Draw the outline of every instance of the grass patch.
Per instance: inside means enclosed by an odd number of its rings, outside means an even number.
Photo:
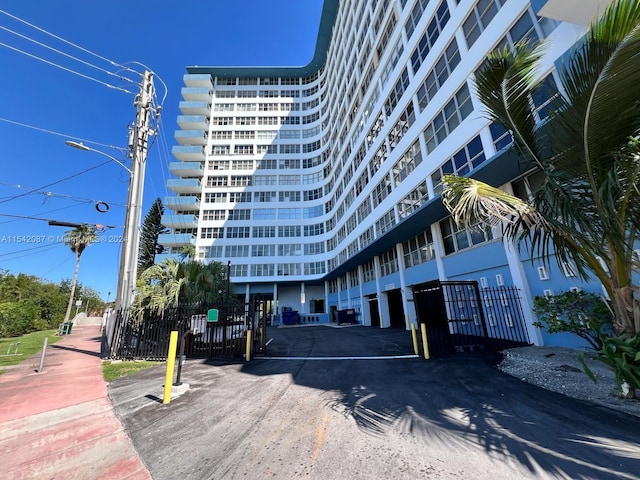
[[[0,339],[0,375],[4,372],[3,367],[16,365],[27,359],[33,355],[41,352],[43,345],[44,339],[48,337],[48,345],[52,345],[64,337],[56,336],[57,329],[34,332],[17,337],[4,338]],[[20,342],[17,348],[17,355],[13,355],[16,353],[16,343]]]
[[[130,360],[128,361],[107,361],[103,362],[103,374],[105,381],[110,382],[118,378],[132,374],[151,367],[159,365],[166,362],[157,361],[137,360]]]

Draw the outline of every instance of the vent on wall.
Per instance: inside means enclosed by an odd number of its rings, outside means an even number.
[[[540,266],[537,270],[538,270],[539,278],[542,280],[548,280],[549,278],[548,272],[544,266]]]
[[[504,286],[504,279],[502,274],[497,274],[496,277],[496,282],[498,286]]]
[[[482,288],[487,288],[488,286],[487,278],[485,277],[481,277],[480,279],[480,283]]]

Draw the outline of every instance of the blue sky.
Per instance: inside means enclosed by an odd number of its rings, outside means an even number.
[[[143,218],[156,197],[164,198],[174,134],[185,66],[198,65],[305,65],[313,56],[323,0],[150,1],[112,0],[104,3],[84,0],[36,1],[0,0],[0,17],[0,141],[2,145],[0,184],[0,269],[33,275],[56,282],[73,276],[74,254],[56,239],[69,229],[50,226],[44,221],[10,217],[30,217],[116,226],[82,254],[79,280],[112,300],[116,291],[120,244],[128,185],[128,173],[116,163],[99,154],[72,149],[63,143],[68,139],[80,141],[125,162],[127,158],[116,147],[127,147],[127,127],[135,118],[132,96],[102,83],[137,91],[137,87],[103,71],[115,72],[122,69],[10,17],[17,17],[117,64],[143,68],[126,62],[139,62],[147,66],[168,85],[160,135],[149,153],[145,181]],[[62,55],[10,32],[15,32],[78,58],[85,64]],[[95,201],[106,201],[110,207],[107,213],[96,212]],[[79,73],[72,73],[26,55],[30,54]],[[165,93],[160,81],[155,83],[160,99]]]

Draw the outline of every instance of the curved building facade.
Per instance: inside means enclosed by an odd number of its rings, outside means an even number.
[[[168,187],[175,195],[164,199],[170,212],[162,222],[173,230],[159,241],[173,252],[193,244],[197,260],[230,263],[230,278],[240,296],[272,299],[274,315],[291,308],[312,321],[332,320],[336,310],[353,309],[364,325],[407,327],[416,317],[413,287],[432,281],[475,280],[481,288],[515,286],[522,292],[522,308],[531,342],[538,344],[554,342],[531,325],[531,298],[573,288],[601,288],[579,284],[570,267],[554,270],[503,242],[498,232],[485,228],[459,230],[440,201],[439,180],[446,172],[473,176],[525,196],[537,177],[535,172],[522,171],[509,148],[510,134],[487,120],[473,90],[473,76],[490,50],[526,39],[546,39],[549,44],[541,73],[552,95],[559,90],[555,68],[584,32],[584,19],[595,15],[599,2],[589,2],[590,15],[585,15],[585,7],[566,9],[566,1],[486,0],[325,0],[315,56],[305,67],[188,67],[184,82],[176,142]],[[550,98],[532,98],[542,123]]]

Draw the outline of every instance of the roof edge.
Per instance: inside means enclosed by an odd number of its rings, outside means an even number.
[[[189,74],[208,74],[222,78],[232,78],[237,77],[241,78],[254,77],[306,77],[314,74],[319,71],[326,61],[330,39],[331,39],[333,26],[335,22],[339,0],[324,0],[319,27],[314,56],[308,64],[303,66],[189,66],[185,68]]]

